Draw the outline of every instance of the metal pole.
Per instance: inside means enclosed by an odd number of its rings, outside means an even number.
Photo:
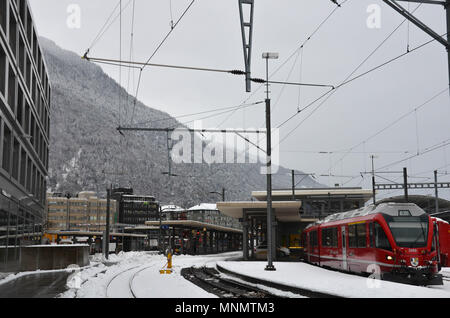
[[[435,170],[434,173],[435,189],[435,212],[438,213],[439,211],[438,193],[437,180],[437,170]]]
[[[372,184],[373,200],[373,204],[376,205],[376,200],[375,179],[374,161],[374,155],[371,155],[372,165]]]
[[[159,228],[158,245],[158,249],[161,254],[162,248],[161,242],[162,236],[162,210],[160,205],[159,208]]]
[[[225,202],[225,188],[222,188],[222,202]]]
[[[404,186],[403,184],[404,188],[404,192],[405,202],[408,202],[408,188],[407,173],[407,169],[408,168],[404,167],[403,170]]]
[[[272,271],[276,270],[273,264],[273,250],[272,222],[272,193],[271,158],[271,105],[269,97],[268,69],[268,56],[266,59],[266,79],[267,97],[265,101],[266,103],[266,124],[267,136],[266,134],[267,142],[266,152],[267,156],[267,216],[267,232],[268,254],[267,252],[268,259],[268,263],[265,270]]]
[[[295,171],[293,170],[291,171],[292,177],[292,201],[295,201]]]
[[[447,31],[447,42],[450,43],[450,0],[447,0],[445,6],[446,13]],[[450,47],[448,46],[445,48],[447,49],[448,61],[449,81],[449,87],[450,85]]]
[[[106,232],[105,239],[105,248],[104,252],[105,254],[105,258],[108,259],[109,257],[109,246],[110,226],[110,199],[112,186],[111,184],[110,188],[107,188],[107,197],[106,216],[106,229],[105,234]]]

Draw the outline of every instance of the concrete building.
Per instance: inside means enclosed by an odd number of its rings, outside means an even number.
[[[0,270],[13,270],[18,261],[20,246],[32,244],[39,241],[42,230],[45,203],[46,183],[45,178],[48,173],[48,161],[50,97],[51,91],[49,78],[30,8],[26,0],[1,0],[0,6],[0,168]]]
[[[68,198],[60,194],[56,194],[48,193],[47,202],[47,231],[98,231],[103,232],[106,228],[107,200],[98,198],[95,192],[84,191],[77,194],[77,197]],[[116,218],[117,209],[115,200],[110,200],[110,224],[113,225]]]

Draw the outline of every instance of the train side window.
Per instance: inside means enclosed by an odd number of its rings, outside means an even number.
[[[375,223],[375,228],[374,226],[375,234],[375,247],[382,249],[391,251],[392,249],[389,242],[385,232],[384,231],[381,226],[377,223]]]
[[[373,226],[374,228],[374,224],[375,223],[371,222],[369,224],[369,244],[372,249],[374,246],[374,231]]]
[[[318,246],[318,235],[317,230],[310,232],[309,241],[311,247],[312,247]]]
[[[365,248],[367,243],[366,242],[366,223],[356,224],[357,242],[357,247],[361,248]]]
[[[322,247],[337,247],[338,245],[337,232],[337,228],[324,228],[326,229],[322,229]]]
[[[356,232],[356,225],[349,225],[348,227],[349,245],[350,248],[354,248],[357,247]]]

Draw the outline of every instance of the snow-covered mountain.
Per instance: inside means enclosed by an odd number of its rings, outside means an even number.
[[[188,207],[203,202],[213,202],[221,200],[219,196],[209,193],[226,188],[226,200],[248,200],[252,191],[265,189],[266,177],[260,174],[260,164],[172,164],[172,173],[179,176],[170,178],[161,172],[168,171],[167,142],[165,133],[126,132],[123,137],[116,129],[119,123],[130,116],[130,111],[133,107],[133,98],[98,66],[58,47],[55,43],[42,37],[41,42],[49,71],[52,88],[51,104],[50,151],[48,188],[52,191],[75,193],[82,190],[90,190],[104,193],[106,188],[110,183],[133,187],[135,193],[153,195],[163,204],[175,204]],[[175,125],[178,122],[166,113],[150,108],[137,101],[135,108],[135,114],[139,121],[153,121],[152,126],[161,128]],[[291,188],[289,170],[280,167],[277,176],[273,177],[274,188]],[[312,187],[321,185],[306,177],[300,186]],[[120,94],[123,102],[119,105]],[[165,120],[154,121],[163,118],[170,118]]]

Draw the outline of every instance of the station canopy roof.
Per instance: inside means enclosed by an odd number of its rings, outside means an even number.
[[[372,196],[372,190],[359,188],[338,187],[334,188],[303,188],[294,190],[295,200],[308,199],[329,199],[331,196],[331,199],[340,199],[359,200],[368,201]],[[292,189],[285,189],[281,190],[272,190],[272,196],[273,200],[285,201],[286,200],[292,200]],[[253,191],[251,196],[260,201],[265,201],[267,197],[267,191]]]
[[[244,210],[251,212],[257,212],[266,213],[267,209],[267,201],[237,201],[235,202],[218,202],[217,207],[222,213],[231,217],[241,219],[239,218],[243,218]],[[302,219],[299,213],[301,205],[301,201],[272,201],[272,207],[274,210],[276,219],[283,222],[308,222],[313,220],[307,219]]]

